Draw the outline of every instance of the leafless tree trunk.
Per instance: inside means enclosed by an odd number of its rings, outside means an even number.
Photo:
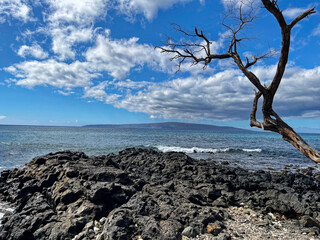
[[[232,26],[222,23],[232,34],[231,41],[226,52],[222,54],[212,54],[210,47],[211,43],[201,30],[200,32],[196,27],[193,33],[189,33],[181,29],[180,25],[175,25],[175,29],[180,32],[189,37],[202,40],[201,44],[193,43],[197,41],[182,43],[175,43],[170,39],[167,40],[164,47],[156,47],[167,53],[172,53],[173,57],[169,60],[178,60],[178,71],[182,63],[187,59],[191,59],[192,64],[204,63],[204,70],[212,60],[219,59],[232,59],[241,71],[256,88],[252,111],[250,116],[251,120],[250,127],[256,127],[281,134],[284,140],[288,141],[298,150],[307,157],[316,163],[320,163],[320,154],[310,146],[287,124],[283,121],[273,109],[273,101],[285,71],[288,60],[290,45],[291,30],[298,22],[312,14],[316,13],[315,8],[309,9],[298,16],[289,24],[287,24],[276,0],[261,0],[263,7],[274,16],[280,26],[282,39],[282,44],[276,72],[270,85],[264,87],[257,76],[248,69],[259,61],[257,60],[270,56],[271,52],[258,56],[252,56],[251,62],[247,57],[245,63],[240,57],[238,53],[237,48],[240,43],[244,38],[238,38],[239,34],[247,24],[251,23],[255,18],[252,14],[253,10],[251,5],[251,11],[244,12],[241,5],[239,8],[238,25]],[[256,116],[258,101],[263,96],[262,112],[263,118],[262,122],[257,121]],[[199,58],[200,52],[205,55]]]

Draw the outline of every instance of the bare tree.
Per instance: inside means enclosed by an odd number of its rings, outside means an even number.
[[[241,35],[244,28],[255,19],[252,5],[249,6],[249,11],[244,11],[242,5],[238,8],[237,24],[229,25],[224,22],[230,16],[226,13],[226,17],[222,23],[231,33],[231,40],[225,53],[219,54],[212,53],[210,45],[213,43],[207,38],[203,32],[195,28],[194,33],[189,33],[185,31],[178,25],[174,26],[175,30],[192,39],[192,41],[182,42],[177,43],[168,38],[163,47],[157,47],[164,52],[174,54],[170,60],[178,60],[178,72],[184,60],[191,60],[192,64],[196,64],[200,63],[204,64],[204,70],[213,60],[220,59],[232,59],[238,67],[247,78],[256,88],[253,102],[253,106],[250,117],[250,126],[259,128],[281,134],[283,139],[289,142],[298,150],[307,157],[316,163],[320,163],[320,154],[303,140],[289,125],[285,123],[273,109],[274,98],[280,84],[285,71],[289,55],[291,31],[294,26],[299,22],[310,15],[316,13],[315,8],[311,8],[296,17],[291,23],[287,23],[278,5],[278,0],[261,0],[265,9],[275,17],[281,29],[282,43],[276,72],[269,86],[262,85],[259,79],[249,68],[257,63],[261,59],[272,55],[272,51],[258,56],[253,56],[251,61],[248,57],[243,61],[238,53],[238,47],[243,39]],[[262,111],[263,121],[261,122],[256,119],[256,114],[258,106],[258,100],[263,97]]]

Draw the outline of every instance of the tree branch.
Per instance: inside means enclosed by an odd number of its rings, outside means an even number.
[[[289,53],[290,47],[291,30],[294,25],[298,22],[311,14],[315,13],[314,8],[309,9],[297,17],[288,25],[287,24],[282,13],[277,5],[277,1],[273,0],[274,1],[266,0],[261,0],[266,9],[271,13],[272,13],[278,22],[281,29],[282,41],[282,45],[276,73],[271,84],[268,89],[272,97],[271,101],[268,102],[268,108],[272,109],[273,98],[276,93],[279,86],[282,78],[284,74],[288,60]]]
[[[237,65],[238,67],[248,79],[262,94],[265,94],[266,92],[266,88],[263,86],[262,85],[260,81],[256,75],[250,71],[244,66],[240,57],[238,54],[239,53],[234,53],[233,52],[232,57],[234,61]]]
[[[238,13],[233,9],[231,13],[231,15],[235,15],[237,20],[237,24],[231,25],[225,23],[227,18],[230,17],[230,12],[228,15],[226,14],[221,24],[228,29],[231,33],[232,34],[230,43],[228,49],[228,53],[233,53],[231,52],[237,53],[237,44],[246,38],[240,38],[237,36],[248,24],[253,22],[256,16],[252,16],[253,8],[251,4],[250,9],[248,13],[243,13],[242,6],[241,4],[238,10],[240,12]]]
[[[204,70],[210,62],[214,59],[224,59],[231,58],[231,54],[229,52],[221,54],[212,54],[210,47],[211,43],[205,35],[202,30],[199,31],[196,27],[194,30],[195,34],[189,33],[185,31],[178,25],[174,23],[174,29],[180,32],[189,37],[195,37],[200,39],[204,41],[204,44],[188,43],[189,42],[183,43],[172,43],[170,39],[164,42],[165,47],[156,46],[156,48],[160,49],[162,53],[173,53],[174,55],[170,60],[174,60],[179,59],[178,67],[178,71],[179,71],[183,62],[187,59],[191,59],[193,66],[201,62],[204,64]],[[200,52],[204,52],[204,56],[198,56]]]
[[[306,11],[298,16],[289,24],[289,28],[292,29],[295,25],[296,24],[303,19],[312,14],[315,14],[316,13],[315,8],[315,7],[312,8]]]
[[[259,98],[263,95],[262,94],[261,92],[256,92],[258,91],[254,90],[255,96],[253,103],[252,112],[251,110],[250,118],[251,122],[250,120],[250,126],[253,127],[263,128],[263,124],[260,122],[256,120],[256,115],[258,102]]]
[[[264,58],[268,58],[273,56],[274,55],[274,51],[272,51],[270,50],[269,52],[262,55],[258,57],[254,56],[252,56],[252,60],[251,63],[248,57],[246,57],[246,59],[247,61],[245,66],[243,66],[247,69],[257,63],[257,61]]]
[[[278,6],[277,1],[273,0],[274,1],[266,0],[261,0],[261,1],[266,9],[272,14],[273,14],[276,19],[278,22],[281,28],[283,28],[287,26],[286,22],[281,11]]]

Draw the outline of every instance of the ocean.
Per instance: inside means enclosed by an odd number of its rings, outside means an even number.
[[[293,170],[297,168],[313,167],[317,166],[305,157],[288,143],[282,140],[280,135],[272,133],[260,132],[242,132],[238,133],[197,130],[182,130],[118,128],[80,127],[58,127],[36,126],[10,126],[0,125],[0,171],[21,166],[30,161],[34,157],[62,150],[82,151],[89,155],[103,155],[111,153],[117,153],[122,150],[129,147],[149,148],[164,152],[173,151],[185,152],[192,157],[199,159],[206,159],[234,166],[238,166],[254,170],[260,169],[265,170],[281,170],[286,166]],[[320,134],[301,134],[310,145],[320,150]]]

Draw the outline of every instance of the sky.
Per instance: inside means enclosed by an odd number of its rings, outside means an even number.
[[[193,41],[200,44],[199,39],[190,39],[174,30],[172,23],[179,24],[186,32],[192,32],[195,26],[202,31],[210,39],[212,53],[226,53],[230,41],[228,29],[221,24],[230,5],[237,6],[238,0],[39,0],[0,0],[0,124],[79,126],[89,124],[113,124],[176,121],[202,123],[249,128],[249,118],[254,95],[253,86],[230,60],[213,61],[204,71],[201,64],[191,66],[189,60],[183,63],[178,73],[177,61],[170,61],[170,54],[161,53],[155,46],[162,46],[169,35],[173,41],[180,42]],[[292,31],[291,49],[287,68],[274,102],[274,109],[285,120],[300,132],[320,132],[320,18],[318,12],[298,23]],[[265,53],[272,49],[278,53],[281,46],[280,30],[275,19],[257,1],[254,3],[256,19],[241,33],[245,38],[238,50],[243,59]],[[318,1],[307,0],[301,1],[279,0],[278,2],[288,24],[301,13],[312,7],[320,8]],[[263,59],[249,69],[268,85],[274,75],[279,55],[275,55],[271,58]],[[230,25],[234,23],[231,17],[224,20]]]

